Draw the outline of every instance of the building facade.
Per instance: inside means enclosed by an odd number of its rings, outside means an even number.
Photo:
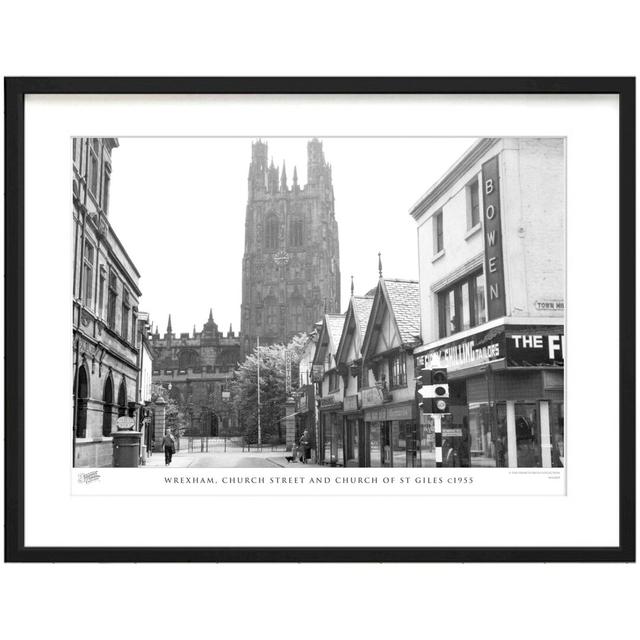
[[[181,410],[185,411],[188,434],[212,436],[235,433],[237,426],[237,420],[226,393],[234,370],[240,358],[240,336],[234,333],[231,326],[225,336],[219,329],[210,310],[208,319],[200,332],[187,333],[173,334],[170,315],[165,334],[161,337],[157,328],[150,338],[154,355],[153,382],[169,390],[169,397],[176,401]],[[161,440],[162,434],[156,433],[156,440]]]
[[[362,407],[362,389],[366,374],[366,370],[362,356],[362,344],[366,333],[373,302],[373,296],[354,296],[352,284],[352,295],[346,312],[344,326],[336,353],[336,369],[343,373],[344,388],[343,407],[343,465],[348,466],[366,466],[367,456],[365,450],[366,437],[365,430],[364,413]]]
[[[315,321],[325,313],[338,313],[340,308],[340,270],[338,228],[335,216],[331,166],[326,162],[321,142],[315,138],[307,143],[307,185],[298,185],[297,168],[293,170],[292,185],[288,184],[285,164],[281,170],[272,163],[268,166],[268,144],[258,141],[252,144],[252,159],[249,170],[242,283],[241,329],[243,355],[251,353],[259,336],[261,344],[286,343],[297,333],[311,331]]]
[[[338,370],[335,357],[342,333],[345,319],[345,314],[325,314],[320,330],[313,361],[314,379],[319,381],[318,405],[319,419],[318,462],[332,466],[344,465],[343,442],[344,444],[342,417],[344,389],[344,378]]]
[[[112,166],[112,152],[119,145],[116,138],[73,138],[73,216],[74,230],[73,303],[73,452],[74,466],[102,467],[112,465],[112,432],[119,417],[133,417],[137,420],[137,401],[139,397],[139,345],[137,325],[140,275],[109,221],[109,194]]]
[[[410,212],[418,224],[422,345],[416,351],[416,367],[437,363],[448,368],[451,412],[446,433],[443,426],[443,464],[452,466],[509,467],[551,467],[564,465],[564,376],[565,232],[565,155],[563,139],[545,138],[482,139],[475,143],[443,177],[426,192]]]
[[[420,290],[418,281],[394,279],[385,279],[381,277],[376,288],[369,319],[361,348],[364,376],[360,393],[363,418],[361,445],[361,466],[372,467],[410,467],[431,466],[433,447],[427,433],[421,429],[415,397],[415,377],[413,351],[421,344],[420,331]]]

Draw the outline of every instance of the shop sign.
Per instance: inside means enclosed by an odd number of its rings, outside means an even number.
[[[440,361],[439,365],[453,371],[475,365],[491,362],[505,357],[504,348],[504,328],[500,327],[479,333],[462,340],[455,341],[416,357],[416,368],[431,367],[433,359],[438,356]]]
[[[442,431],[442,436],[445,437],[462,437],[462,428],[443,428]]]
[[[359,404],[357,395],[349,395],[344,397],[344,411],[355,411],[359,410]]]
[[[375,387],[366,387],[361,390],[362,404],[363,408],[364,407],[374,406],[382,404],[383,400],[383,396],[381,388],[373,386]]]
[[[386,421],[386,407],[381,407],[381,408],[370,410],[365,413],[365,421],[371,422],[374,421]]]
[[[339,398],[339,394],[329,394],[329,395],[321,397],[319,401],[320,408],[337,407],[342,407],[342,403]]]
[[[521,329],[513,327],[506,338],[506,346],[507,366],[513,367],[548,366],[564,366],[565,336],[556,329],[556,333],[538,332],[534,329],[529,331],[525,328]]]
[[[403,406],[389,406],[386,408],[387,412],[386,420],[411,420],[413,417],[413,405],[405,405]]]
[[[133,417],[123,416],[117,418],[116,423],[117,431],[128,430],[133,430],[135,425],[135,421]]]
[[[506,312],[504,285],[504,273],[502,243],[499,180],[499,173],[498,156],[495,156],[482,165],[482,183],[485,248],[485,278],[487,290],[487,313],[489,321],[504,316]]]
[[[323,377],[324,373],[324,365],[312,365],[312,382],[316,383],[318,382],[322,382]]]

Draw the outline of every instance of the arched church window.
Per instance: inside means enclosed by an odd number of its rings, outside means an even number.
[[[275,215],[271,215],[267,220],[265,226],[265,248],[268,250],[273,250],[277,249],[279,244],[278,240],[279,228],[279,223],[277,218]]]
[[[303,242],[303,225],[302,221],[298,220],[292,220],[289,225],[289,245],[293,247],[298,247],[302,246]]]
[[[179,355],[179,369],[183,370],[189,368],[197,367],[199,358],[197,353],[192,350],[182,350]]]

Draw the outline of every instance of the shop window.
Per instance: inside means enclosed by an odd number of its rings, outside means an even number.
[[[537,413],[537,404],[533,403],[515,403],[515,426],[517,449],[517,466],[527,468],[542,467],[540,428]]]
[[[406,357],[404,353],[398,353],[391,358],[389,363],[391,388],[405,387],[407,383],[406,376]]]
[[[565,467],[564,438],[564,402],[551,402],[550,410],[551,450],[551,462],[553,467]]]
[[[449,446],[457,447],[457,451],[452,451],[451,456],[461,462],[460,466],[466,466],[465,459],[469,460],[470,467],[508,467],[508,459],[506,403],[498,403],[493,411],[488,404],[473,404],[469,403],[468,417],[464,417],[461,424],[461,437],[453,439]]]
[[[440,339],[481,324],[486,321],[484,276],[482,272],[477,272],[455,283],[448,288],[438,293],[439,332]]]
[[[340,378],[339,374],[335,371],[331,371],[329,374],[329,393],[335,392],[335,391],[339,390],[339,382]]]
[[[476,179],[466,187],[467,217],[467,229],[471,229],[480,223],[480,210],[479,195],[478,180]]]
[[[434,256],[441,252],[444,248],[443,237],[443,214],[442,209],[434,214],[433,219],[433,250]]]

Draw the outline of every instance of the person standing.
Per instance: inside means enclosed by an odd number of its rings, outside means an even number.
[[[175,440],[170,430],[166,430],[162,443],[164,449],[165,455],[165,466],[169,465],[171,464],[172,456],[175,452]]]
[[[304,430],[304,431],[300,439],[300,445],[302,449],[302,463],[307,464],[310,459],[311,455],[311,443],[309,434],[308,430]]]

